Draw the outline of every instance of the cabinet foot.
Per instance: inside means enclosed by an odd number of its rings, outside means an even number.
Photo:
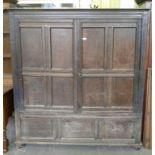
[[[134,148],[138,151],[143,147],[141,146],[137,146]]]
[[[26,145],[24,144],[16,144],[16,149],[20,150],[24,148],[25,148]]]

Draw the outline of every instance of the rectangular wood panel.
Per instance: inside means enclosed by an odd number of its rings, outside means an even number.
[[[72,33],[72,29],[68,28],[52,28],[51,31],[51,48],[52,64],[52,68],[58,68],[67,69],[71,69],[72,67],[72,51],[73,53],[72,45],[73,43],[72,38],[73,40]]]
[[[105,85],[104,87],[104,79],[102,78],[83,78],[82,81],[82,88],[83,100],[83,104],[84,108],[86,106],[90,107],[89,106],[97,107],[95,106],[104,106],[105,102],[106,93],[104,89]]]
[[[39,138],[51,138],[55,136],[54,133],[54,121],[52,121],[52,120],[48,118],[44,118],[40,117],[38,118],[28,117],[26,118],[21,118],[21,135],[22,137]]]
[[[83,42],[82,62],[82,68],[89,69],[103,69],[104,67],[104,48],[105,36],[104,28],[83,28],[83,34],[82,38]]]
[[[24,76],[23,78],[24,94],[24,102],[25,106],[35,106],[39,105],[41,106],[45,106],[46,102],[46,77],[40,77]]]
[[[61,127],[62,134],[62,138],[94,138],[95,129],[95,125],[93,120],[89,119],[67,119],[63,120]]]
[[[134,64],[135,48],[136,30],[136,28],[114,28],[114,35],[113,52],[113,59],[112,63],[113,65],[113,69],[134,69]]]
[[[54,77],[53,80],[53,91],[52,89],[53,95],[53,106],[73,106],[73,79],[71,78],[64,78]]]
[[[104,139],[131,139],[136,138],[133,136],[134,130],[134,124],[133,120],[129,119],[126,118],[126,119],[119,118],[115,119],[116,118],[112,119],[108,118],[110,119],[104,119],[104,121],[99,121],[99,137]]]
[[[111,106],[133,106],[133,79],[131,78],[112,78],[112,88],[111,92],[112,100]]]
[[[42,32],[41,28],[21,28],[21,42],[22,58],[22,63],[23,67],[39,67],[43,68],[44,66],[44,54],[42,42]]]

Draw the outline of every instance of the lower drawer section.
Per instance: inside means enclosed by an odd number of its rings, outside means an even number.
[[[140,125],[140,121],[137,120],[139,119],[133,118],[114,117],[92,118],[85,118],[71,117],[67,116],[63,117],[40,117],[42,116],[35,117],[27,116],[23,116],[21,117],[20,126],[20,139],[27,140],[25,141],[31,142],[31,140],[34,142],[45,142],[49,143],[53,142],[68,143],[68,142],[73,143],[81,142],[106,143],[106,142],[111,143],[135,143],[136,141],[137,133],[139,133]]]

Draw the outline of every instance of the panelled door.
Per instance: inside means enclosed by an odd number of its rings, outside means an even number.
[[[74,92],[73,67],[73,33],[73,20],[50,20],[50,22],[42,19],[36,20],[24,19],[20,21],[21,48],[22,66],[23,89],[24,88],[23,96],[24,100],[24,107],[27,108],[37,109],[38,107],[40,110],[55,109],[53,110],[69,109],[73,110],[74,100],[73,96]]]
[[[84,20],[80,22],[81,27],[80,32],[81,30],[80,41],[81,39],[80,54],[79,75],[80,83],[80,87],[81,97],[80,96],[81,105],[80,106],[83,112],[86,111],[94,111],[115,110],[113,111],[122,110],[129,111],[133,110],[137,94],[137,84],[133,85],[138,79],[138,71],[137,73],[139,62],[138,57],[140,44],[139,43],[138,38],[140,34],[138,31],[140,23],[134,20],[129,21],[117,20],[106,22],[99,20]]]

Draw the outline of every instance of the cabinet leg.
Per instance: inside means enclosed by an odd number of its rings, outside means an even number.
[[[138,151],[142,148],[140,145],[138,147],[137,145],[135,149]]]

